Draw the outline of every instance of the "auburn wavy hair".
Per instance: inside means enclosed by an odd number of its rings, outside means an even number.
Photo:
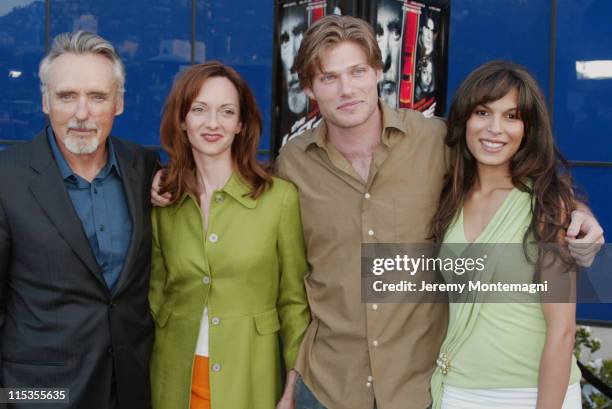
[[[171,192],[173,204],[187,192],[197,195],[198,191],[195,175],[195,162],[187,133],[180,125],[184,123],[192,103],[199,93],[204,82],[210,78],[219,77],[227,78],[235,87],[239,96],[239,115],[242,126],[240,133],[236,135],[231,147],[231,155],[234,167],[242,178],[252,189],[247,195],[256,199],[272,185],[272,178],[269,172],[258,162],[256,157],[262,128],[262,120],[253,94],[246,82],[234,69],[219,62],[213,61],[192,66],[185,70],[174,84],[165,104],[160,129],[161,146],[169,157],[168,167],[162,178],[160,193]]]
[[[518,150],[511,159],[510,170],[513,185],[520,190],[531,194],[533,198],[532,221],[522,243],[526,245],[530,236],[540,243],[560,243],[569,222],[569,213],[575,209],[575,200],[567,161],[561,155],[554,143],[550,118],[544,97],[535,80],[521,65],[503,61],[492,61],[481,66],[467,76],[454,95],[447,122],[448,130],[445,141],[450,150],[450,167],[445,179],[439,202],[439,207],[432,220],[430,228],[430,238],[439,243],[443,241],[445,234],[477,178],[477,163],[466,144],[466,123],[478,105],[485,104],[501,99],[513,89],[517,89],[519,116],[524,125],[524,137]]]

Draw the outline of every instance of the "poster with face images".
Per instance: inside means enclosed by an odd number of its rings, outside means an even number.
[[[437,115],[442,116],[445,110],[447,79],[447,53],[449,6],[448,1],[377,0],[375,8],[372,12],[377,41],[381,50],[383,65],[382,79],[379,83],[379,95],[384,102],[392,107],[409,108],[421,111],[427,116]]]
[[[276,153],[284,143],[318,124],[320,117],[316,103],[308,98],[300,86],[297,73],[293,65],[304,34],[307,28],[322,17],[328,14],[354,15],[357,10],[357,0],[336,0],[296,0],[292,1],[278,1],[276,5],[276,22],[274,76],[273,102],[275,119],[272,126],[274,152]]]

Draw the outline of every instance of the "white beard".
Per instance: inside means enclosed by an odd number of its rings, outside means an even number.
[[[97,150],[99,145],[99,141],[97,137],[93,137],[85,138],[80,137],[71,135],[65,135],[67,136],[63,139],[63,143],[67,150],[76,155],[89,154],[93,153]]]
[[[99,140],[97,136],[85,137],[71,135],[68,130],[63,140],[63,143],[67,150],[75,155],[92,154],[99,148]],[[73,128],[88,128],[86,129],[97,131],[96,125],[88,123],[85,121],[82,122],[75,120],[68,123],[68,129]]]

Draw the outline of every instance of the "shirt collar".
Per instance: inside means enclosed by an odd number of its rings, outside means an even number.
[[[257,200],[247,195],[252,189],[248,186],[236,172],[233,172],[223,188],[219,191],[229,195],[239,203],[247,208],[251,209],[256,208]],[[174,208],[175,211],[179,209],[187,198],[189,198],[196,203],[198,203],[194,194],[190,192],[185,192],[177,202]]]
[[[61,175],[63,179],[67,179],[71,177],[78,177],[69,166],[57,144],[57,140],[51,127],[47,127],[47,136],[54,157],[58,166]],[[107,152],[108,154],[107,163],[99,173],[99,176],[104,177],[109,174],[112,169],[114,168],[118,176],[122,177],[120,171],[118,164],[115,151],[110,136],[106,141]]]
[[[379,100],[379,107],[382,113],[383,129],[382,142],[388,145],[389,143],[389,132],[385,132],[391,128],[399,130],[402,134],[407,135],[407,129],[405,124],[401,119],[396,109],[394,109],[388,106],[381,100]],[[304,149],[307,150],[309,146],[316,145],[321,148],[324,148],[327,142],[327,130],[325,121],[323,119],[318,126],[314,128],[312,132],[306,135],[307,140]]]
[[[381,108],[383,119],[383,132],[389,128],[394,128],[400,131],[404,134],[407,134],[407,129],[405,124],[400,117],[397,109],[394,109],[388,106],[381,100],[379,102],[379,107]]]
[[[305,145],[305,149],[314,144],[320,147],[320,148],[324,148],[327,140],[327,129],[325,120],[321,120],[319,125],[314,128],[312,132],[307,135],[307,140]]]
[[[117,175],[121,177],[121,174],[116,155],[113,143],[111,137],[109,136],[106,141],[108,154],[108,159],[107,164],[109,171],[114,168],[117,173]]]
[[[252,189],[246,183],[236,172],[234,172],[222,190],[244,206],[251,209],[256,207],[257,200],[250,197],[248,194]]]

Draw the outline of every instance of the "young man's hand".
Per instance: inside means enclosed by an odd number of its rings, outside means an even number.
[[[593,215],[587,210],[580,208],[571,212],[571,219],[570,224],[566,232],[566,239],[570,252],[575,259],[578,265],[585,267],[590,267],[594,261],[595,257],[605,242],[603,229]]]
[[[167,192],[160,196],[159,192],[161,187],[161,182],[162,176],[165,171],[164,169],[159,169],[156,173],[153,180],[150,193],[151,197],[151,202],[154,206],[161,207],[166,207],[169,205],[172,198],[171,193]]]

